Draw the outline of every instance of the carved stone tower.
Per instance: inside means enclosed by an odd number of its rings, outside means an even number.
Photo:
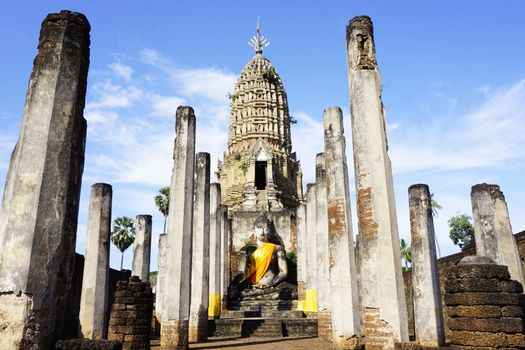
[[[272,64],[263,54],[263,49],[270,44],[261,34],[258,22],[257,33],[248,43],[255,49],[255,55],[244,67],[231,95],[231,110],[228,139],[228,148],[224,153],[223,161],[219,161],[217,174],[221,187],[221,203],[227,206],[231,224],[229,253],[230,259],[229,269],[232,274],[236,271],[238,252],[249,241],[254,240],[253,221],[264,211],[270,219],[276,234],[282,242],[287,252],[296,252],[297,231],[296,224],[296,208],[303,198],[302,189],[302,175],[299,162],[292,150],[290,127],[291,121],[288,108],[287,96],[280,78]]]
[[[224,162],[219,162],[218,173],[222,191],[222,203],[228,205],[230,211],[280,211],[284,209],[294,210],[302,197],[300,165],[292,151],[290,129],[291,119],[289,113],[286,93],[281,80],[271,62],[261,52],[269,43],[260,33],[260,27],[258,23],[257,34],[250,41],[250,45],[255,48],[256,54],[243,69],[231,95],[231,112],[228,139],[228,149],[224,154]]]

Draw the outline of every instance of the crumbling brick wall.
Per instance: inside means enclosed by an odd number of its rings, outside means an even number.
[[[123,349],[150,349],[152,311],[153,303],[153,297],[149,283],[145,283],[141,282],[138,276],[133,276],[127,281],[121,281],[117,282],[117,289],[111,311],[109,323],[108,340],[116,340],[123,343]]]

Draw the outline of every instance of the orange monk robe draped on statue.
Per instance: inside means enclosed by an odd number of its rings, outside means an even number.
[[[265,244],[256,249],[250,256],[250,268],[248,273],[246,277],[250,279],[253,284],[257,284],[259,280],[263,277],[267,270],[269,266],[274,252],[275,244],[269,243],[265,243]]]

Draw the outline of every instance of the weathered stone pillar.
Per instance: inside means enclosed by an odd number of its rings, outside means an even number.
[[[221,256],[220,260],[221,278],[220,282],[221,298],[221,310],[225,310],[227,308],[228,288],[230,282],[229,278],[229,254],[230,222],[228,216],[228,208],[225,204],[220,206],[222,224],[221,222]]]
[[[221,285],[221,232],[222,226],[221,197],[221,188],[219,183],[212,183],[210,186],[210,235],[209,286],[208,315],[210,317],[219,317],[221,313],[221,293],[220,289]]]
[[[347,27],[347,45],[349,80],[351,96],[352,134],[355,168],[358,219],[361,249],[363,253],[361,263],[361,294],[366,346],[381,346],[385,349],[394,349],[394,342],[408,342],[407,314],[401,265],[399,241],[391,165],[387,152],[388,148],[386,130],[385,113],[381,99],[381,79],[376,62],[372,22],[366,15],[353,18]]]
[[[133,244],[133,248],[132,275],[138,276],[142,282],[149,282],[150,261],[152,232],[152,215],[137,215],[135,223],[135,239]]]
[[[307,275],[308,274],[306,261],[307,261],[306,255],[307,247],[308,243],[306,235],[306,205],[303,199],[298,204],[296,215],[297,235],[297,273],[298,293],[298,297],[299,309],[302,310],[304,309],[304,305]]]
[[[166,292],[165,282],[166,278],[166,269],[167,247],[167,234],[159,234],[158,253],[158,260],[157,258],[158,270],[156,287],[155,296],[155,313],[158,321],[162,324],[163,316],[166,314],[164,309],[165,305],[164,300],[164,295]]]
[[[442,307],[437,262],[434,227],[430,193],[427,184],[417,184],[409,187],[409,205],[411,230],[412,274],[412,282],[414,313],[414,318],[416,341],[423,346],[443,346],[445,339]]]
[[[168,222],[168,236],[165,283],[165,287],[169,287],[169,293],[163,292],[163,310],[167,315],[162,316],[161,335],[161,346],[171,349],[188,349],[188,335],[192,254],[193,191],[194,186],[195,148],[195,133],[196,119],[192,107],[182,106],[177,108],[176,119],[176,136],[173,155],[174,163],[170,188],[170,198]]]
[[[339,348],[347,348],[358,345],[359,340],[356,336],[360,335],[360,311],[357,290],[357,281],[353,242],[352,223],[349,193],[348,170],[346,155],[346,144],[344,135],[343,116],[341,109],[337,107],[331,107],[324,110],[324,130],[328,223],[329,271],[333,341],[335,346]]]
[[[207,335],[209,280],[210,240],[210,157],[209,153],[201,152],[196,154],[195,179],[195,187],[194,206],[192,256],[191,287],[190,321],[189,325],[189,342],[199,342],[207,340]]]
[[[478,255],[487,256],[498,264],[508,266],[512,279],[517,280],[523,285],[524,281],[520,258],[515,240],[513,234],[505,198],[499,186],[484,183],[472,186],[471,196],[473,213],[476,249]]]
[[[79,317],[80,325],[79,334],[82,338],[95,339],[105,339],[107,334],[107,324],[105,318],[108,302],[109,264],[111,224],[112,192],[112,188],[110,184],[98,183],[91,186],[91,191],[87,231],[86,248],[83,275]]]
[[[317,237],[316,214],[317,209],[316,202],[316,185],[309,183],[307,187],[306,214],[307,212],[306,222],[307,220],[306,227],[307,244],[306,257],[307,261],[306,263],[308,272],[307,276],[305,297],[304,306],[304,313],[318,312],[317,295]]]
[[[19,137],[10,161],[0,213],[0,318],[0,349],[49,349],[64,326],[64,321],[67,296],[71,283],[72,266],[74,259],[81,179],[83,170],[86,129],[86,122],[83,116],[89,60],[89,23],[83,14],[66,11],[56,14],[49,14],[42,24],[38,51],[30,79]]]
[[[317,266],[318,290],[317,294],[318,310],[318,333],[320,338],[327,339],[332,339],[331,318],[330,280],[329,271],[328,227],[327,194],[325,159],[324,153],[320,153],[316,155],[316,219],[317,239],[316,243],[317,249]]]

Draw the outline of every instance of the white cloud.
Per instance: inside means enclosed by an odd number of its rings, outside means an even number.
[[[180,97],[174,96],[162,96],[154,94],[150,98],[152,105],[152,115],[156,116],[165,117],[174,117],[175,113],[178,106],[185,104],[185,99]]]
[[[469,169],[485,167],[504,166],[510,161],[525,156],[525,140],[522,136],[525,131],[525,79],[510,87],[497,90],[490,94],[484,103],[469,113],[462,116],[451,118],[446,118],[442,121],[395,129],[390,134],[390,154],[395,173],[400,173],[427,170],[440,170]]]
[[[114,84],[109,80],[105,81],[97,82],[90,87],[90,90],[95,97],[95,101],[89,101],[86,105],[86,109],[89,110],[107,108],[119,108],[128,107],[136,102],[141,98],[143,94],[141,90],[134,86],[125,86]]]
[[[109,67],[115,75],[127,81],[131,80],[134,70],[129,66],[117,62],[117,63],[110,64]]]

